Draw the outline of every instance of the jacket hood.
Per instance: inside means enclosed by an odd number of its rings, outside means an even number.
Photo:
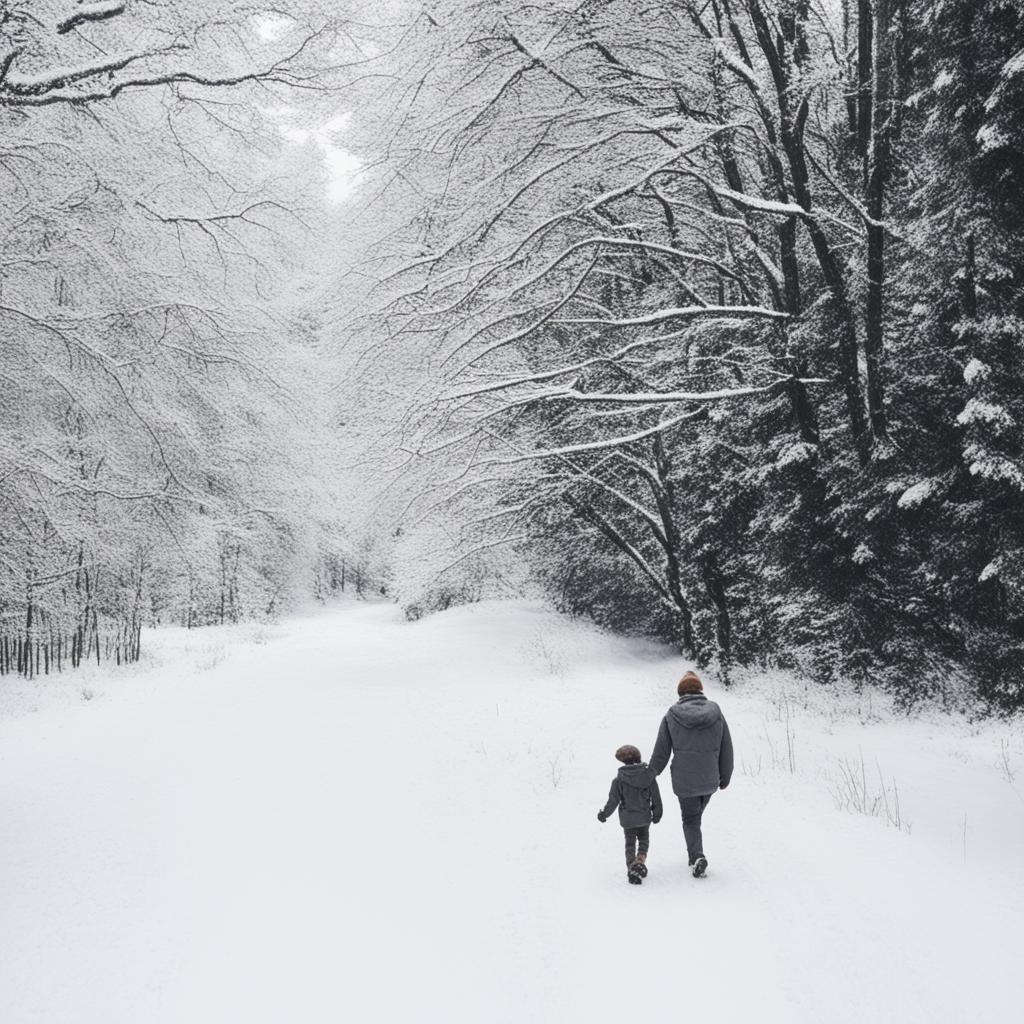
[[[645,763],[622,766],[618,771],[617,776],[620,782],[640,789],[649,788],[655,779],[655,775],[652,769]]]
[[[709,700],[702,694],[685,696],[669,708],[668,715],[680,726],[693,729],[703,729],[715,725],[722,717],[721,711],[717,704]]]

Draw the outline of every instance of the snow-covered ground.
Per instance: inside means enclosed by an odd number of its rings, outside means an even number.
[[[684,664],[662,648],[615,639],[531,605],[494,603],[459,609],[411,625],[390,605],[350,605],[271,626],[150,634],[142,667],[0,684],[0,1019],[6,1024],[224,1024],[264,1022],[598,1022],[640,1018],[727,1022],[961,1022],[1013,1020],[1024,1000],[1024,744],[1019,725],[891,714],[878,695],[824,695],[780,678],[747,681],[728,693],[709,683],[730,722],[738,754],[734,784],[713,799],[704,822],[710,877],[689,878],[678,818],[671,810],[653,832],[649,876],[642,888],[626,885],[619,827],[595,820],[616,767],[613,749],[629,741],[648,753]]]

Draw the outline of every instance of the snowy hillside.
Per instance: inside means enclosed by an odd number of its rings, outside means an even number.
[[[618,825],[594,818],[617,766],[611,753],[629,741],[648,754],[684,663],[661,648],[617,640],[529,605],[493,604],[464,608],[408,625],[392,605],[351,605],[272,626],[158,633],[138,670],[4,683],[0,701],[0,1015],[5,1024],[184,1024],[457,1021],[602,1022],[625,1017],[720,1022],[953,1022],[1013,1020],[1024,994],[1019,971],[1024,921],[1024,753],[1020,728],[931,717],[895,718],[877,695],[823,698],[783,679],[751,681],[727,693],[708,683],[730,721],[738,763],[732,788],[714,798],[704,819],[709,878],[691,879],[673,804],[652,834],[649,877],[641,888],[626,884]]]

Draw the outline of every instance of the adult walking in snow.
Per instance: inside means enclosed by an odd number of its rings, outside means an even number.
[[[678,700],[663,718],[649,766],[657,777],[672,758],[671,777],[673,790],[680,802],[683,830],[693,877],[703,877],[708,865],[702,845],[702,816],[714,791],[728,787],[733,771],[733,748],[729,729],[719,706],[704,695],[701,681],[695,673],[687,671],[677,686]]]

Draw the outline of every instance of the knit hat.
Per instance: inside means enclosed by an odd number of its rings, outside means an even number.
[[[703,689],[700,678],[692,671],[687,671],[680,680],[677,687],[677,693],[681,696],[693,694],[702,693]]]
[[[616,759],[625,764],[638,764],[643,760],[639,749],[632,745],[627,745],[622,746],[616,750],[615,755]]]

